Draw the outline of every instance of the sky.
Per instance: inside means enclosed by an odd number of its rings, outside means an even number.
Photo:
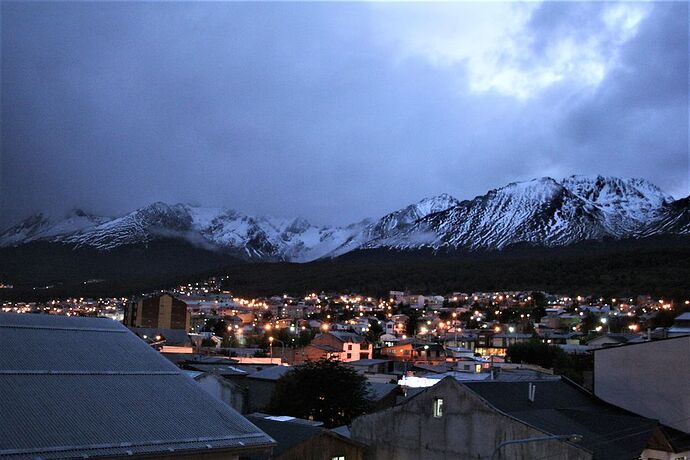
[[[689,195],[688,112],[688,5],[684,2],[375,3],[209,2],[1,2],[0,227],[38,211],[58,216],[75,207],[100,215],[118,216],[156,201],[227,207],[251,214],[306,218],[315,224],[345,224],[386,213],[443,192],[465,200],[514,181],[579,174],[646,178],[677,198]]]

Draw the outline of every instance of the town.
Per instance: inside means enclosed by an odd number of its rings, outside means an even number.
[[[0,0],[0,460],[690,460],[690,1],[42,1]]]
[[[286,294],[255,298],[234,297],[225,277],[214,278],[128,298],[87,299],[81,298],[26,303],[3,302],[0,328],[12,328],[13,335],[2,333],[5,351],[23,344],[23,353],[42,353],[38,346],[55,326],[71,328],[70,316],[76,330],[99,331],[124,326],[130,348],[119,353],[135,354],[143,347],[155,351],[159,358],[148,355],[153,368],[166,363],[221,401],[272,439],[245,458],[446,458],[449,454],[464,458],[543,458],[682,458],[690,453],[690,401],[686,400],[690,373],[690,301],[637,295],[631,298],[607,298],[585,295],[573,297],[543,292],[454,292],[436,296],[394,290],[384,299],[349,293],[311,293],[298,297]],[[84,351],[96,343],[69,344],[77,349],[52,352],[87,356],[82,366],[108,366],[93,355],[116,353],[117,343],[104,343],[105,331],[98,350]],[[468,434],[464,437],[446,436],[449,429]],[[355,394],[344,404],[335,394]],[[361,403],[357,404],[357,389],[364,390]],[[13,375],[6,362],[1,372]],[[174,398],[165,404],[186,404]],[[313,395],[319,395],[323,402],[314,404]],[[512,443],[514,437],[533,441]],[[591,420],[608,421],[593,427]],[[324,403],[339,409],[323,410]],[[320,457],[324,449],[333,456]],[[323,379],[321,389],[313,383]]]

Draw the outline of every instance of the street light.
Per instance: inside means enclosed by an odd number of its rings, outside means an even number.
[[[572,443],[578,442],[582,440],[582,435],[576,434],[571,434],[567,435],[552,435],[541,437],[528,438],[522,439],[503,441],[495,448],[491,457],[492,460],[496,457],[502,447],[509,445],[518,444],[524,444],[532,442],[536,442],[556,440],[561,440],[568,441]]]
[[[281,349],[281,362],[283,361],[284,357],[285,344],[282,340],[276,339],[273,336],[269,337],[270,353],[271,362],[272,364],[273,354],[272,348],[273,346],[273,342],[276,341],[280,343],[282,348]]]

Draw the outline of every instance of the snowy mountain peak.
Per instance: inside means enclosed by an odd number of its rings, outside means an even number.
[[[437,196],[423,199],[413,206],[415,207],[417,215],[421,217],[448,209],[459,204],[459,200],[447,193],[443,193]]]
[[[571,192],[584,197],[593,201],[605,202],[610,200],[619,201],[623,199],[630,200],[631,198],[647,200],[657,205],[673,201],[672,197],[664,192],[658,187],[645,179],[635,178],[623,178],[599,176],[583,176],[575,175],[564,179],[561,183]]]
[[[0,234],[0,246],[18,245],[35,241],[46,241],[109,251],[121,246],[147,244],[160,237],[185,239],[189,242],[250,260],[303,262],[326,257],[335,257],[357,249],[379,248],[410,249],[422,248],[501,249],[518,242],[544,246],[561,246],[589,239],[638,237],[663,234],[690,234],[690,211],[687,199],[675,201],[657,187],[645,180],[598,176],[571,176],[561,180],[545,177],[506,185],[470,200],[460,201],[447,193],[427,198],[375,220],[368,219],[344,227],[316,226],[301,218],[288,219],[247,215],[231,209],[156,202],[117,218],[98,217],[75,208],[64,219],[54,219],[41,214],[35,214]]]

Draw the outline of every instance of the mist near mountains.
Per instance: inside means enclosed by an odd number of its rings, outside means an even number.
[[[461,201],[447,194],[427,198],[377,219],[367,219],[344,227],[316,226],[301,218],[290,219],[247,215],[228,208],[208,208],[179,204],[156,203],[116,218],[95,216],[76,210],[64,219],[54,220],[38,214],[0,233],[0,247],[20,246],[34,242],[43,242],[107,252],[123,247],[147,246],[158,239],[178,239],[208,251],[226,254],[233,258],[256,262],[307,262],[338,257],[353,251],[383,249],[398,251],[427,250],[499,251],[518,244],[527,244],[536,247],[562,247],[586,241],[690,234],[690,210],[687,200],[676,200],[646,180],[596,176],[571,176],[560,181],[549,177],[509,184],[469,200]]]

